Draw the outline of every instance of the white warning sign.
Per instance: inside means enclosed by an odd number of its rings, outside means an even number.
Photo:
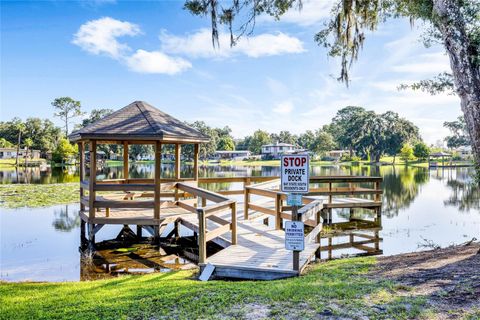
[[[304,237],[305,239],[304,230],[304,223],[297,221],[285,221],[285,249],[289,250],[300,251],[304,251]]]
[[[291,193],[308,193],[309,189],[309,155],[284,155],[281,159],[281,191]]]

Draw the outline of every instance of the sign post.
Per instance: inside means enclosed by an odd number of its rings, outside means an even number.
[[[302,201],[301,194],[309,191],[309,155],[284,155],[281,159],[281,191],[287,193],[287,205],[292,206],[292,221],[285,223],[285,249],[293,251],[293,269],[296,271],[300,271],[299,260],[300,251],[304,251],[304,224],[300,221],[300,217],[298,215],[298,207],[302,205]]]

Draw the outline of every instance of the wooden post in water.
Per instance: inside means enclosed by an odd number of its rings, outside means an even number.
[[[199,175],[198,171],[199,169],[198,162],[199,164],[199,145],[197,142],[194,146],[194,169],[194,180],[198,182]]]
[[[181,176],[181,145],[179,144],[175,144],[175,178],[177,181],[180,180]],[[175,201],[179,201],[178,188],[175,188]]]
[[[90,166],[89,189],[89,220],[91,220],[95,218],[95,211],[94,204],[96,196],[95,190],[96,176],[96,154],[97,144],[96,140],[92,140],[90,143]]]
[[[161,145],[160,141],[155,141],[155,160],[154,183],[154,220],[155,218],[154,235],[155,241],[158,241],[160,236],[159,231],[159,227],[158,222],[160,218],[160,195],[161,189],[160,185],[161,169]]]
[[[129,176],[129,158],[128,160],[129,154],[129,150],[128,143],[129,142],[125,141],[123,143],[123,175],[125,180],[128,180]]]
[[[83,202],[82,203],[82,199],[84,195],[84,190],[82,184],[85,178],[85,169],[84,165],[85,161],[85,157],[84,142],[79,142],[78,145],[80,164],[79,170],[80,172],[80,209],[81,211],[85,211],[85,206]]]

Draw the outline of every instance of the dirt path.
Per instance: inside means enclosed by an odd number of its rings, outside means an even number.
[[[426,297],[429,305],[433,307],[436,313],[435,317],[439,319],[452,319],[461,318],[465,315],[480,310],[480,242],[472,242],[471,243],[447,248],[378,258],[378,268],[370,275],[375,278],[379,277],[394,280],[400,285],[404,285],[409,290],[405,290],[405,295],[420,295]]]

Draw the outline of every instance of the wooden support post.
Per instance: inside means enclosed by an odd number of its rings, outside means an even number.
[[[154,238],[154,242],[158,244],[160,239],[160,227],[157,225],[156,225],[153,227],[154,231],[154,235],[153,233]]]
[[[95,242],[95,234],[94,229],[95,225],[92,223],[88,223],[88,236],[89,246],[93,245]]]
[[[315,255],[317,259],[321,259],[321,233],[320,231],[316,237],[316,243],[320,244],[319,248],[317,250],[315,253]],[[316,214],[316,224],[318,225],[322,223],[321,211],[318,211]]]
[[[154,219],[160,219],[160,194],[161,190],[160,188],[161,166],[161,143],[158,141],[156,141],[155,146],[155,160],[154,183]],[[158,230],[158,225],[157,228]]]
[[[282,201],[281,199],[281,195],[279,194],[276,195],[275,204],[275,209],[276,213],[275,222],[275,229],[277,230],[281,230],[282,228],[281,208]]]
[[[293,270],[295,271],[299,271],[300,269],[299,261],[300,255],[300,251],[293,250]],[[298,210],[298,206],[294,205],[293,207],[292,205],[292,221],[299,221]]]
[[[202,197],[201,200],[201,207],[206,207],[207,203],[207,199],[204,197]]]
[[[96,181],[96,154],[97,144],[96,140],[92,140],[90,143],[90,166],[89,189],[89,219],[91,220],[95,218],[95,211],[94,204],[96,197],[95,187]]]
[[[195,144],[194,147],[194,169],[194,180],[197,181],[198,181],[199,175],[199,171],[198,173],[199,168],[198,164],[199,162],[199,144]]]
[[[198,209],[197,211],[199,222],[198,244],[199,248],[199,263],[205,263],[207,257],[206,256],[206,221],[205,214],[203,209]]]
[[[126,180],[130,179],[129,178],[129,148],[128,143],[129,142],[125,141],[123,143],[123,178]]]
[[[175,144],[175,178],[177,181],[180,180],[181,176],[181,145],[179,144]],[[175,201],[179,201],[178,188],[175,188],[175,195],[174,197]]]
[[[237,243],[237,219],[236,206],[236,202],[233,202],[231,206],[232,213],[231,216],[231,230],[232,234],[231,235],[231,239],[232,245],[236,245]]]
[[[375,182],[375,187],[376,191],[382,190],[381,189],[381,185],[379,181]],[[375,193],[375,201],[379,202],[381,200],[380,195],[378,192],[376,195]]]
[[[137,238],[140,239],[142,238],[142,227],[141,225],[137,225],[136,228],[136,230]]]
[[[174,232],[175,238],[179,238],[180,234],[179,230],[180,228],[180,221],[178,220],[177,219],[174,223]]]
[[[249,208],[250,196],[249,190],[250,189],[246,188],[244,190],[244,219],[245,221],[248,220],[249,216],[249,211],[248,213]]]
[[[175,144],[175,179],[180,179],[181,177],[181,145],[179,144]]]
[[[82,200],[82,199],[84,195],[84,190],[82,186],[82,183],[85,178],[85,166],[84,168],[85,159],[84,142],[79,142],[78,145],[79,155],[80,165],[79,163],[80,183],[80,200]],[[84,202],[80,201],[80,209],[81,211],[85,211],[85,207]]]
[[[84,245],[87,239],[86,236],[86,222],[82,219],[81,218],[80,233],[81,247],[84,247]]]

